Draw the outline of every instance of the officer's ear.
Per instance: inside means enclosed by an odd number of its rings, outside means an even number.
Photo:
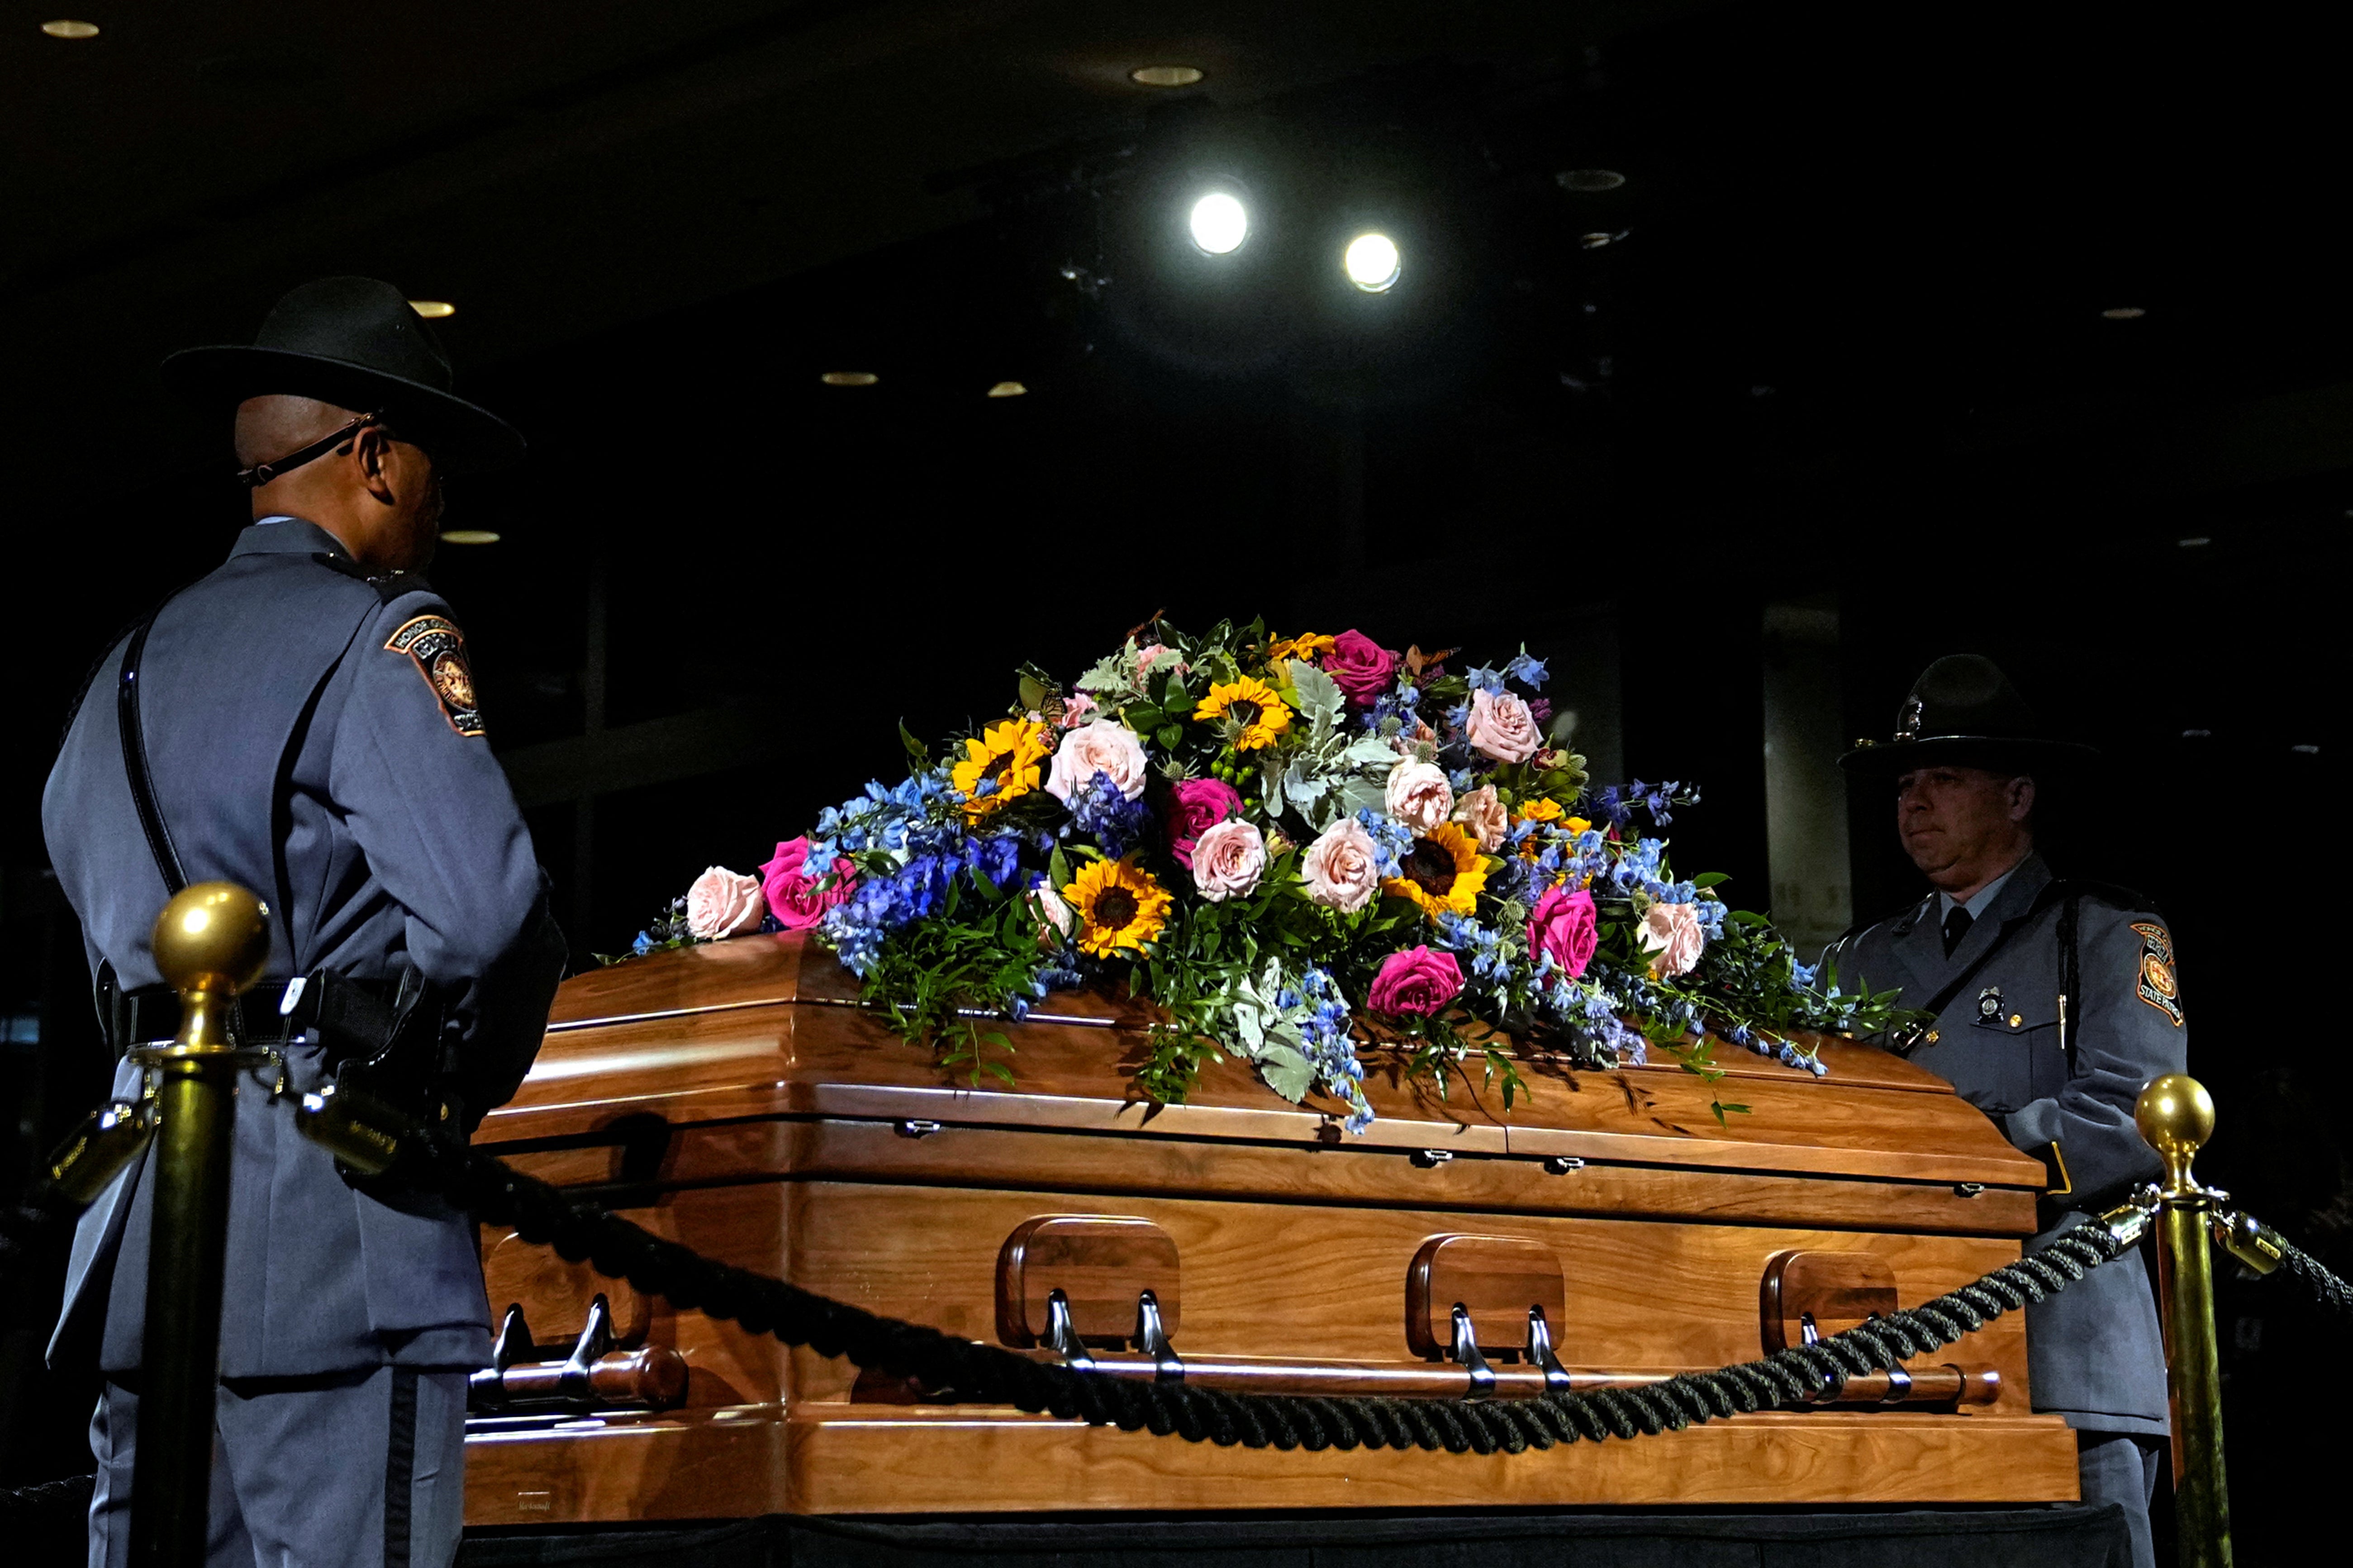
[[[2008,819],[2023,826],[2031,826],[2036,798],[2036,784],[2031,776],[2021,775],[2010,780],[2004,792]]]
[[[390,471],[393,457],[393,443],[388,433],[380,426],[371,426],[362,430],[355,443],[353,458],[363,486],[375,500],[383,504],[393,504],[396,495],[396,476]]]

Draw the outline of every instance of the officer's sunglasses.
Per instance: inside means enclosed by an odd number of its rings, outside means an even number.
[[[280,458],[237,471],[237,480],[248,489],[258,489],[332,450],[347,456],[360,433],[370,426],[381,426],[389,439],[407,440],[385,424],[382,413],[362,414],[331,434]]]

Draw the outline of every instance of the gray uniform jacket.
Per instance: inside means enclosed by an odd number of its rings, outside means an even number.
[[[389,979],[412,963],[448,1003],[447,1023],[480,1110],[512,1094],[535,1051],[565,956],[526,827],[483,734],[461,640],[445,604],[417,579],[364,580],[332,534],[290,518],[245,529],[223,566],[172,599],[154,620],[139,674],[141,719],[157,804],[190,881],[227,879],[260,893],[272,913],[271,979],[325,970],[360,979]],[[290,1115],[248,1078],[237,1089],[221,1369],[224,1377],[319,1374],[387,1363],[462,1367],[488,1362],[487,1310],[472,1226],[436,1198],[382,1202],[347,1186],[324,1151],[298,1135]],[[95,674],[47,784],[42,816],[54,868],[82,923],[90,967],[109,960],[125,989],[158,983],[149,941],[166,890],[137,818],[121,748],[116,694],[124,647],[118,644]],[[103,1324],[100,1364],[111,1373],[139,1365],[153,1194],[142,1160],[92,1205],[75,1237],[64,1312],[50,1353]],[[328,1068],[311,1031],[287,1053],[297,1089],[315,1088]],[[118,1095],[136,1094],[141,1075],[124,1063],[114,1080]]]
[[[2133,1126],[2132,1106],[2147,1079],[2186,1069],[2186,1038],[2169,932],[2156,915],[2108,892],[2087,892],[2077,904],[2077,994],[2066,1002],[2073,1067],[2059,1043],[2060,904],[2033,909],[2052,875],[2035,855],[2018,867],[1948,959],[1944,952],[1938,901],[1933,894],[1910,910],[1844,938],[1824,954],[1843,990],[1901,988],[1905,1006],[1921,1007],[1999,941],[2000,948],[1936,1018],[1936,1043],[1920,1047],[1910,1058],[1942,1076],[1999,1124],[2013,1145],[2063,1171],[2069,1191],[2055,1201],[2067,1211],[2033,1246],[2118,1200],[2133,1184],[2156,1177],[2160,1163]],[[2158,1436],[2168,1432],[2168,1398],[2161,1336],[2145,1263],[2135,1251],[2027,1311],[2031,1393],[2035,1409],[2061,1413],[2076,1428]]]

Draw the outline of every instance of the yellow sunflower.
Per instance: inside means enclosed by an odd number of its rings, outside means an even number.
[[[1333,635],[1303,634],[1297,637],[1274,640],[1268,647],[1266,658],[1269,664],[1293,658],[1310,659],[1333,650],[1337,640]]]
[[[1092,862],[1081,870],[1061,895],[1079,919],[1078,942],[1083,952],[1107,957],[1121,950],[1139,952],[1163,931],[1173,898],[1150,874],[1124,858]]]
[[[1410,900],[1430,917],[1448,910],[1463,915],[1472,913],[1486,876],[1477,841],[1456,824],[1446,821],[1429,833],[1417,837],[1411,850],[1400,859],[1401,876],[1383,879],[1383,891]]]
[[[1192,716],[1198,721],[1211,721],[1229,715],[1242,726],[1232,745],[1237,752],[1270,747],[1291,726],[1292,711],[1271,687],[1254,678],[1245,677],[1230,683],[1213,685]]]
[[[975,818],[987,815],[1008,802],[1039,787],[1040,766],[1053,749],[1046,724],[1018,719],[1008,720],[987,729],[981,737],[965,741],[968,755],[955,765],[950,778],[955,788],[968,797],[963,809]],[[976,793],[985,781],[995,780],[996,790],[983,796]]]
[[[1539,797],[1521,803],[1514,814],[1520,819],[1545,822],[1561,821],[1566,815],[1561,805],[1556,801],[1546,797]]]

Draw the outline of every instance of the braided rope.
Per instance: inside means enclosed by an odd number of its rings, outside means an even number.
[[[1818,1398],[1839,1389],[1847,1378],[1886,1371],[2061,1290],[2117,1256],[2124,1246],[2103,1226],[2078,1226],[2035,1253],[1931,1301],[1763,1359],[1645,1386],[1496,1401],[1231,1393],[1082,1373],[861,1310],[702,1256],[473,1150],[440,1150],[417,1173],[486,1220],[681,1307],[863,1367],[909,1378],[965,1400],[1224,1447],[1295,1450],[1388,1448],[1489,1454],[1659,1433]]]
[[[2276,1242],[2282,1251],[2282,1265],[2308,1287],[2323,1304],[2340,1313],[2353,1314],[2353,1286],[2306,1253],[2279,1237]]]

